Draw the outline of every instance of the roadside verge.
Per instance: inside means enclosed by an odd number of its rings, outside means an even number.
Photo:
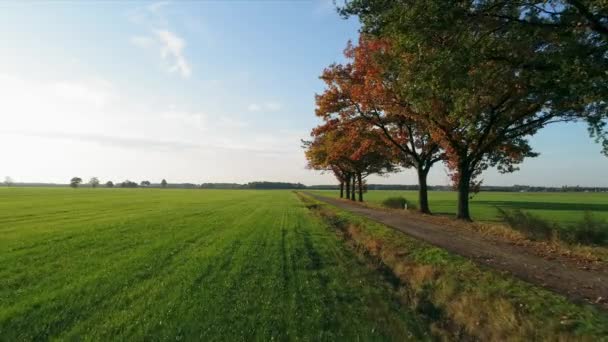
[[[433,322],[432,326],[435,335],[447,338],[472,338],[485,340],[571,339],[584,337],[598,341],[608,336],[608,316],[605,312],[586,304],[575,304],[561,296],[513,277],[508,273],[487,269],[466,258],[448,252],[442,248],[435,247],[406,235],[399,231],[323,202],[308,194],[299,193],[300,198],[313,213],[323,218],[357,253],[366,257],[381,270],[390,272],[397,281],[402,300]]]

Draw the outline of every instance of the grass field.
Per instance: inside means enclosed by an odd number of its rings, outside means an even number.
[[[497,220],[497,207],[508,209],[521,209],[535,214],[541,217],[555,222],[569,224],[581,219],[585,211],[591,211],[599,218],[608,219],[608,193],[523,193],[501,192],[480,192],[474,196],[471,202],[471,214],[474,220],[491,221]],[[431,191],[428,196],[432,213],[455,215],[457,206],[457,196],[456,192],[440,191]],[[417,191],[372,190],[364,195],[364,200],[374,204],[380,204],[384,199],[394,196],[403,196],[409,200],[417,203]],[[339,196],[339,191],[315,191],[330,196]]]
[[[134,189],[78,189],[2,188],[0,195],[0,341],[63,339],[117,340],[198,340],[285,339],[289,338],[343,340],[425,338],[429,327],[414,313],[394,299],[392,289],[375,271],[358,260],[318,218],[312,216],[294,194],[288,191],[213,191]]]
[[[596,336],[604,334],[606,317],[591,308],[577,306],[560,297],[497,272],[484,271],[465,259],[416,241],[381,225],[367,222],[346,213],[341,214],[339,222],[353,222],[360,236],[370,241],[347,242],[335,229],[336,221],[315,212],[292,191],[26,188],[0,188],[0,341],[41,340],[288,340],[429,340],[439,332],[449,334],[463,328],[476,336],[509,336],[516,329],[521,336]],[[375,256],[390,264],[399,260],[406,263],[393,265],[402,273],[413,272],[404,279],[405,287],[399,287],[370,255],[377,252],[384,245],[385,254]],[[440,317],[427,301],[431,299],[442,308]],[[567,327],[559,320],[564,316],[569,316]],[[461,328],[456,329],[444,322],[456,322]],[[535,325],[544,327],[535,333]]]

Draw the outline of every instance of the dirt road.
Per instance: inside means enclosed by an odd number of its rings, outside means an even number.
[[[311,197],[368,218],[386,225],[413,237],[470,259],[478,263],[502,271],[507,271],[519,278],[531,283],[539,285],[564,295],[573,300],[583,300],[608,310],[608,273],[605,268],[585,270],[575,263],[565,258],[555,258],[551,260],[536,255],[526,247],[516,245],[506,242],[491,240],[477,233],[460,228],[439,225],[425,221],[421,218],[413,217],[396,212],[369,208],[353,202],[307,193]]]

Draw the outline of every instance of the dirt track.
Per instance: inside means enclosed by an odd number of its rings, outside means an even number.
[[[515,245],[506,242],[490,240],[472,231],[446,226],[442,226],[400,213],[365,207],[353,202],[307,193],[311,197],[357,214],[381,223],[421,240],[468,258],[480,264],[502,271],[507,271],[519,278],[531,283],[539,285],[564,295],[573,300],[583,300],[597,305],[608,310],[608,273],[605,268],[589,270],[581,269],[580,265],[564,258],[547,259],[534,254],[527,247]]]

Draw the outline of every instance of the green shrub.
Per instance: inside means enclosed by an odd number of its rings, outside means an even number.
[[[608,244],[608,222],[597,218],[590,212],[586,211],[581,221],[570,227],[568,237],[571,242],[593,245],[604,245]]]
[[[573,225],[566,227],[562,227],[557,224],[540,218],[534,215],[519,209],[511,210],[505,210],[501,208],[497,208],[501,219],[512,228],[523,233],[532,240],[550,240],[557,239],[569,243],[576,243],[590,245],[608,245],[608,222],[597,218],[590,212],[585,212],[583,219],[579,222]]]
[[[507,210],[501,208],[497,208],[500,218],[507,224],[514,229],[519,231],[526,235],[530,240],[549,240],[558,238],[559,232],[559,226],[553,223],[549,222],[522,210],[521,209]]]
[[[399,196],[397,197],[391,197],[387,198],[382,201],[382,206],[389,208],[396,209],[404,209],[406,203],[408,203],[409,208],[409,204],[406,198]]]

